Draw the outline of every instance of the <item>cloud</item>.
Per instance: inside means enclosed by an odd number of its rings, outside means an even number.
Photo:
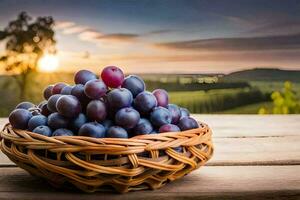
[[[70,21],[56,21],[55,24],[55,28],[58,29],[65,29],[71,27],[75,25],[75,23]]]
[[[160,47],[172,49],[178,49],[200,51],[248,51],[263,50],[286,49],[300,49],[300,34],[293,34],[291,35],[265,36],[257,37],[246,37],[226,38],[204,39],[184,41],[173,42],[167,43],[161,43],[155,44],[156,47]]]

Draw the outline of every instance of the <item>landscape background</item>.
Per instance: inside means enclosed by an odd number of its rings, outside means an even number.
[[[193,113],[258,114],[300,114],[300,16],[300,3],[292,0],[284,1],[266,1],[236,1],[174,0],[152,1],[145,0],[137,1],[66,1],[16,1],[0,0],[0,117],[6,117],[18,102],[26,100],[38,104],[42,99],[43,88],[50,84],[62,81],[73,85],[73,74],[80,69],[89,69],[98,74],[106,65],[115,65],[121,67],[125,73],[140,75],[145,81],[149,91],[160,87],[169,91],[171,102],[187,108]],[[46,32],[44,24],[48,20],[39,22],[37,30],[28,31],[29,25],[44,16],[51,16]],[[42,43],[42,33],[50,33],[51,44]],[[15,79],[26,74],[26,81],[20,85]],[[18,19],[27,21],[18,28],[13,22]],[[28,58],[33,55],[37,55],[29,65]],[[16,48],[17,44],[22,48]]]

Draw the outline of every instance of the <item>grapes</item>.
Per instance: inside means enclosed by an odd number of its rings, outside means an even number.
[[[52,134],[52,133],[51,129],[47,126],[43,125],[36,127],[32,132],[40,134],[46,136],[50,137]]]
[[[114,110],[118,110],[125,107],[130,107],[132,103],[133,99],[133,97],[130,91],[125,88],[118,88],[120,89],[115,89],[109,92],[107,96],[107,101],[110,108]]]
[[[57,113],[53,113],[48,116],[48,122],[47,122],[49,127],[53,129],[53,130],[61,128],[67,128],[69,124],[69,120],[67,118],[60,114],[56,112]]]
[[[84,91],[87,96],[92,99],[99,99],[105,95],[107,91],[107,87],[104,83],[104,82],[98,79],[94,80],[91,80],[86,83],[84,87]]]
[[[74,136],[73,132],[71,130],[63,128],[62,128],[55,130],[52,135],[53,136]]]
[[[153,108],[157,106],[157,101],[155,97],[152,93],[145,91],[146,92],[141,92],[141,93],[137,95],[134,101],[134,107],[142,114],[146,114],[152,110]]]
[[[122,85],[124,79],[124,75],[122,71],[122,70],[117,67],[113,66],[109,66],[104,68],[101,74],[101,77],[104,82],[107,86],[112,88],[116,88]]]
[[[117,112],[115,116],[115,120],[116,124],[123,127],[123,128],[130,129],[135,127],[139,121],[140,117],[140,115],[135,109],[131,108],[123,108]]]
[[[135,97],[140,93],[144,91],[145,91],[145,84],[143,80],[139,77],[135,75],[129,75],[131,76],[127,76],[123,82],[122,87],[127,89],[132,93],[133,97]]]
[[[46,117],[43,115],[35,115],[37,116],[33,116],[28,122],[28,130],[32,131],[34,129],[39,126],[43,125],[47,125],[47,117]]]
[[[154,96],[155,96],[157,100],[157,104],[158,106],[167,107],[168,103],[169,103],[169,99],[168,94],[165,90],[161,89],[157,89],[152,92]]]
[[[149,134],[153,132],[153,127],[150,121],[144,118],[141,118],[136,126],[135,126],[133,131],[135,135],[140,135]]]
[[[162,125],[159,129],[159,133],[168,132],[179,132],[180,130],[181,129],[177,126],[173,124],[166,124]]]
[[[106,136],[106,137],[111,138],[128,138],[128,134],[126,130],[123,128],[119,126],[111,126],[108,130]]]
[[[67,84],[63,83],[58,83],[54,85],[52,89],[52,95],[56,94],[60,94],[62,90],[66,85],[67,87]]]
[[[50,112],[47,106],[47,102],[44,102],[41,106],[40,104],[41,113],[42,115],[47,116],[51,114],[51,110]]]
[[[48,100],[52,94],[52,90],[54,86],[52,85],[50,85],[46,87],[43,92],[43,95],[46,100]]]
[[[71,95],[71,92],[73,88],[73,86],[70,86],[69,85],[65,86],[61,91],[60,94],[69,95]]]
[[[13,128],[21,129],[26,130],[28,126],[28,123],[32,116],[31,112],[25,109],[15,109],[14,111],[10,113],[9,117],[9,121]]]
[[[81,102],[82,106],[86,106],[89,102],[91,99],[87,97],[84,91],[84,85],[80,84],[78,84],[74,86],[71,92],[71,95],[75,96],[80,102]]]
[[[85,136],[99,138],[103,138],[105,135],[105,128],[100,124],[96,122],[90,122],[85,124],[79,129],[79,133],[77,133],[81,136]]]
[[[113,127],[113,121],[106,119],[108,120],[105,120],[101,123],[104,127],[107,131],[112,125]]]
[[[57,112],[56,104],[58,100],[62,95],[58,94],[54,94],[56,95],[52,95],[48,100],[47,105],[48,110],[52,112]]]
[[[90,120],[99,122],[104,121],[107,115],[106,107],[103,101],[97,100],[93,100],[87,105],[86,112],[87,116]]]
[[[169,110],[163,107],[157,107],[151,112],[150,116],[150,120],[154,126],[159,127],[163,126],[162,125],[171,123],[172,118],[171,114]]]
[[[190,115],[189,111],[185,108],[180,108],[181,116],[181,118],[179,119],[186,117],[190,116]]]
[[[180,120],[178,124],[178,127],[183,131],[187,130],[192,129],[198,128],[199,126],[196,120],[190,117],[185,117],[181,119]]]
[[[26,109],[27,110],[31,108],[34,108],[35,106],[33,103],[29,102],[22,102],[18,104],[15,109]]]
[[[81,70],[77,72],[74,77],[74,81],[76,84],[80,84],[85,85],[88,81],[97,79],[96,73],[95,75],[93,72],[86,70]]]
[[[56,104],[57,112],[66,117],[71,117],[69,118],[76,117],[81,111],[81,105],[77,98],[71,95],[63,95],[57,100]]]
[[[78,131],[82,125],[86,123],[87,121],[87,120],[86,116],[82,113],[80,113],[77,117],[72,120],[70,124],[71,128],[76,132],[78,132]]]
[[[167,108],[170,112],[172,117],[172,121],[171,122],[172,124],[176,124],[178,123],[181,116],[181,111],[180,109],[177,105],[173,104],[168,104]]]

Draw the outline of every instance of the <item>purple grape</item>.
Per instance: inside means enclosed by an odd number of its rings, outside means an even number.
[[[108,130],[106,134],[106,137],[111,138],[128,138],[128,134],[126,130],[123,128],[119,126],[111,126]]]
[[[87,96],[92,99],[99,99],[105,95],[107,91],[107,87],[102,80],[97,79],[95,80],[91,80],[86,83],[84,87],[84,91]]]
[[[50,112],[47,105],[47,102],[46,102],[40,106],[41,112],[41,114],[45,116],[49,116],[51,114],[51,110]]]
[[[84,92],[84,85],[80,84],[78,84],[74,86],[71,92],[71,95],[75,96],[81,103],[84,108],[88,103],[89,103],[91,99],[87,97],[85,93]]]
[[[52,95],[56,94],[60,94],[62,90],[66,85],[67,87],[67,84],[65,83],[58,83],[54,85],[52,89]]]
[[[168,104],[167,108],[170,112],[172,117],[172,122],[170,123],[175,124],[177,124],[178,123],[180,118],[181,118],[181,113],[180,109],[177,105],[173,104]]]
[[[70,86],[69,85],[65,86],[61,91],[60,94],[67,95],[71,95],[71,92],[74,86]]]
[[[50,85],[46,87],[43,92],[43,95],[46,100],[48,100],[52,94],[52,90],[54,86],[52,85]]]
[[[35,106],[33,103],[29,102],[22,102],[18,104],[15,109],[24,109],[29,110],[30,108],[34,108]]]
[[[125,88],[117,88],[119,89],[115,89],[109,92],[107,96],[107,101],[110,108],[110,109],[114,110],[118,110],[125,107],[130,107],[132,103],[133,99],[133,97],[130,91]]]
[[[105,137],[105,128],[100,124],[96,122],[90,122],[85,124],[79,129],[79,133],[77,133],[81,136],[93,137],[97,138],[101,138]]]
[[[189,111],[185,108],[180,108],[181,115],[180,119],[184,118],[185,117],[189,117],[190,115]]]
[[[88,81],[97,79],[96,73],[95,75],[93,72],[86,70],[81,70],[77,72],[74,77],[74,82],[77,84],[81,84],[85,85]]]
[[[173,124],[166,124],[162,125],[159,129],[159,133],[168,132],[180,132],[180,128],[177,126]]]
[[[170,124],[172,119],[172,118],[171,114],[169,110],[163,107],[157,107],[155,108],[154,108],[150,115],[150,120],[155,127],[160,127],[165,124]]]
[[[82,113],[80,113],[77,117],[72,120],[70,124],[71,128],[77,133],[81,126],[87,122],[87,117]]]
[[[51,114],[48,117],[48,122],[47,122],[49,127],[54,130],[61,128],[67,128],[69,124],[69,119],[60,114],[56,112]]]
[[[28,130],[32,131],[33,130],[37,127],[43,125],[47,125],[47,117],[46,117],[43,115],[35,115],[37,116],[33,116],[28,122]]]
[[[140,115],[135,109],[131,108],[122,108],[117,112],[115,116],[115,120],[116,124],[123,127],[123,128],[130,129],[135,127],[139,121],[140,117]]]
[[[168,103],[169,103],[169,99],[168,94],[165,90],[161,89],[157,89],[152,92],[155,97],[156,97],[157,101],[157,105],[163,107],[167,107]]]
[[[104,102],[99,100],[92,100],[87,106],[86,110],[86,114],[88,118],[92,121],[96,121],[99,122],[104,121],[107,115],[106,107]]]
[[[9,121],[13,128],[26,130],[27,129],[29,120],[32,118],[32,113],[25,109],[16,109],[12,111],[9,116]]]
[[[52,135],[53,136],[74,136],[74,134],[71,130],[63,128],[62,128],[55,130]]]
[[[104,82],[107,86],[112,88],[116,88],[121,86],[124,80],[124,75],[121,69],[117,67],[113,66],[109,66],[104,68],[101,74],[101,77]]]
[[[72,118],[78,116],[81,111],[81,105],[77,98],[75,96],[69,95],[63,95],[57,100],[56,104],[56,108],[58,112],[59,113],[64,116],[67,117]]]
[[[141,118],[136,126],[134,127],[133,132],[136,135],[143,135],[152,133],[153,129],[153,127],[150,121],[144,118]]]
[[[113,127],[113,121],[107,119],[102,122],[101,123],[107,131],[112,125]]]
[[[145,91],[137,95],[134,101],[134,107],[142,114],[146,114],[150,112],[153,108],[157,106],[157,101],[155,97],[152,93]]]
[[[125,78],[123,82],[122,87],[128,89],[132,94],[134,98],[140,93],[144,91],[146,87],[144,81],[138,76],[134,75],[130,75]]]
[[[51,130],[48,126],[42,125],[37,127],[32,131],[32,132],[42,135],[50,137],[52,135],[52,131]]]
[[[194,119],[190,117],[185,117],[181,119],[180,120],[178,124],[178,127],[183,131],[191,129],[194,129],[199,127],[198,122]]]
[[[44,104],[47,104],[47,102],[48,101],[44,100],[40,102],[37,107],[40,109],[41,109]]]
[[[56,95],[52,95],[48,100],[47,105],[48,110],[52,112],[57,112],[56,104],[58,100],[62,95],[60,94],[54,94]]]

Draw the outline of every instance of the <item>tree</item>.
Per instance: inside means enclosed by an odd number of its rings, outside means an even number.
[[[8,24],[2,31],[0,29],[0,41],[6,41],[6,47],[4,55],[0,56],[0,66],[4,67],[8,74],[11,74],[16,80],[20,90],[20,98],[23,100],[25,97],[26,91],[26,86],[28,83],[28,76],[31,72],[36,71],[38,62],[41,57],[46,53],[56,53],[55,46],[56,42],[54,38],[55,33],[53,29],[54,21],[52,17],[37,17],[34,22],[31,17],[25,12],[21,12],[18,16],[17,19],[10,22]]]

